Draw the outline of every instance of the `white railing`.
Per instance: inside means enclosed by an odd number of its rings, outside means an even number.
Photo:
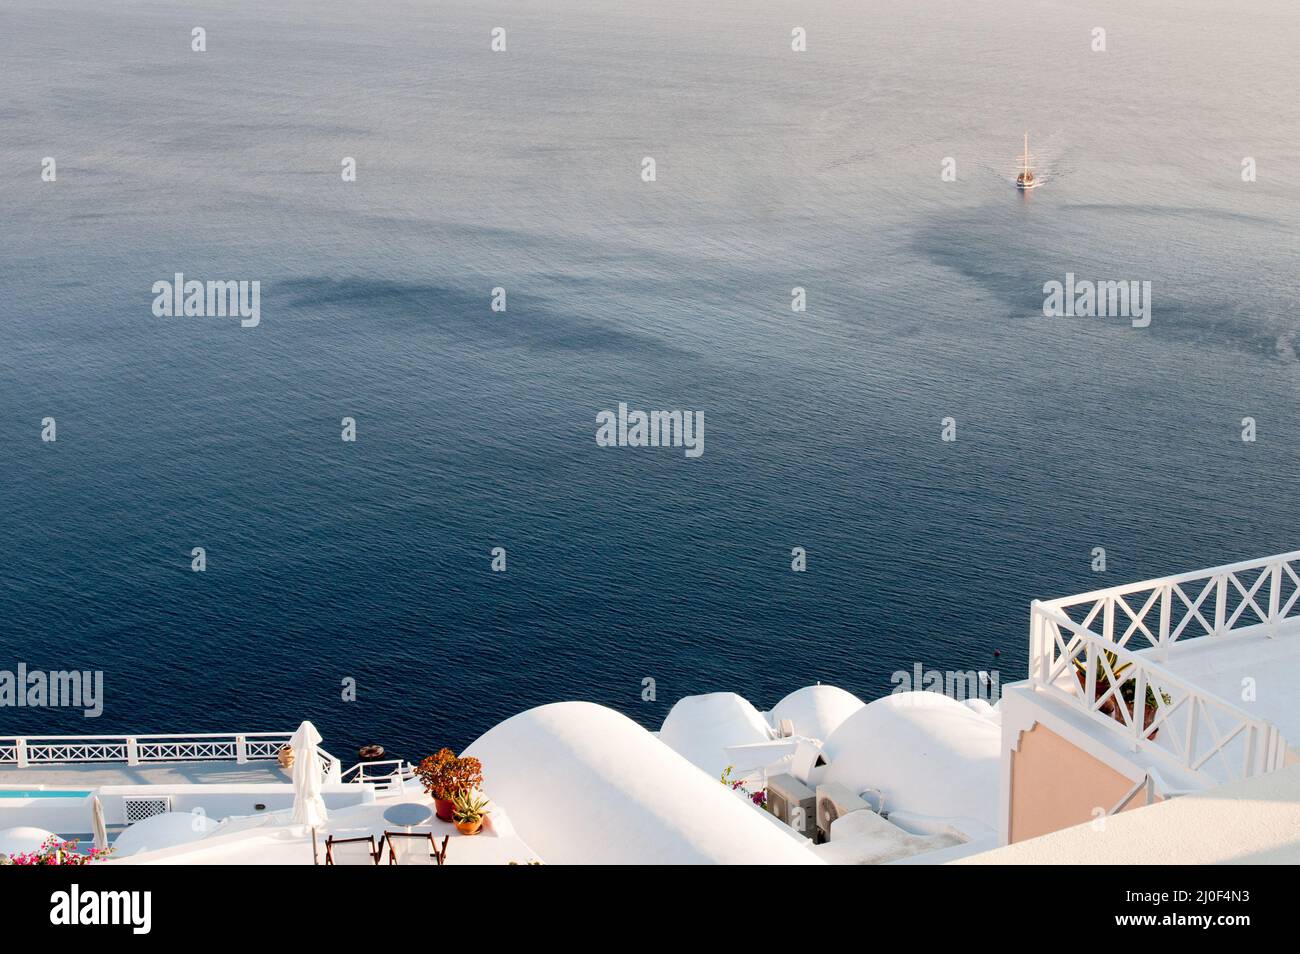
[[[1282,767],[1288,746],[1275,726],[1180,678],[1161,665],[1176,642],[1197,638],[1234,638],[1252,634],[1275,636],[1300,632],[1300,550],[1288,554],[1115,587],[1047,602],[1036,601],[1031,608],[1030,680],[1035,689],[1052,694],[1123,735],[1133,747],[1172,761],[1210,783],[1255,775]]]
[[[379,790],[386,790],[398,783],[414,779],[414,768],[408,761],[398,759],[357,763],[343,771],[340,780],[345,783],[372,784]]]
[[[1152,768],[1147,771],[1107,813],[1109,815],[1117,814],[1126,808],[1140,792],[1144,793],[1144,805],[1150,805],[1154,803],[1157,795],[1166,800],[1192,793],[1184,789],[1176,789],[1166,784],[1157,769]]]
[[[131,766],[164,762],[231,761],[238,763],[276,759],[282,747],[290,742],[293,733],[193,733],[189,734],[110,736],[40,736],[0,737],[0,766],[11,765],[22,768],[38,765],[120,762]],[[318,745],[317,752],[322,764],[322,776],[325,781],[338,781],[342,774],[340,761]]]

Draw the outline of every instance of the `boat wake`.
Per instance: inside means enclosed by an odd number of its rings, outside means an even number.
[[[1027,188],[1036,188],[1044,184],[1061,180],[1074,172],[1064,133],[1058,132],[1040,141],[1036,140],[1034,153],[1027,155],[1032,173],[1031,183]],[[1024,173],[1025,155],[1008,158],[1001,156],[974,157],[973,163],[982,175],[1000,182],[1021,186],[1018,178]]]

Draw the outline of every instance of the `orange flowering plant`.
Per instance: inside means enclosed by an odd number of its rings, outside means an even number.
[[[459,792],[482,787],[482,768],[480,760],[470,757],[461,759],[450,748],[443,748],[433,755],[425,758],[415,770],[427,794],[436,799],[450,802]]]

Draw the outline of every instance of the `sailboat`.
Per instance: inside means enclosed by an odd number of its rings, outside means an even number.
[[[1036,178],[1033,170],[1030,166],[1031,155],[1028,150],[1028,138],[1026,131],[1024,141],[1024,151],[1021,157],[1022,169],[1017,176],[1016,183],[1018,189],[1025,191],[1038,187],[1040,181]]]

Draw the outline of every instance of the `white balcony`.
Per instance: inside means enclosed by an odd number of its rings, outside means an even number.
[[[1285,740],[1300,740],[1300,555],[1300,551],[1032,604],[1029,686],[1033,697],[1110,745],[1137,755],[1137,761],[1189,788],[1201,788],[1271,772],[1297,759]]]
[[[267,772],[275,773],[271,765],[277,759],[280,749],[289,743],[293,733],[194,733],[159,735],[16,736],[0,738],[0,778],[22,785],[39,773],[43,778],[95,771],[104,776],[138,777],[156,767],[155,775],[186,771],[198,774],[257,773],[255,768],[235,769],[226,766],[252,766],[265,762]],[[339,760],[322,748],[316,747],[325,781],[339,781],[343,772]]]

